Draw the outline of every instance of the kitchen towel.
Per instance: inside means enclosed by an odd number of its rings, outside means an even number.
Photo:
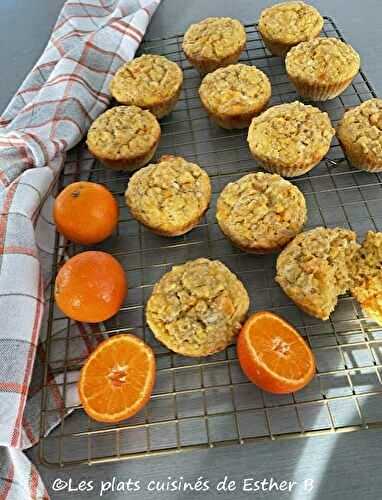
[[[133,58],[152,16],[161,0],[68,0],[61,11],[46,49],[0,118],[0,319],[0,499],[50,498],[36,470],[21,451],[36,443],[39,435],[39,413],[41,393],[41,376],[45,352],[43,336],[46,325],[44,305],[49,282],[55,231],[51,218],[52,193],[63,166],[85,173],[93,161],[82,146],[72,150],[82,139],[92,121],[108,106],[110,99],[108,87],[111,78],[120,65]],[[60,385],[53,374],[49,379],[49,397],[59,411],[63,406]],[[82,335],[92,326],[79,324],[77,352],[84,353],[90,352],[94,346],[87,341],[88,336]],[[56,324],[55,335],[62,334],[64,325]],[[51,422],[52,428],[57,420],[57,416]]]

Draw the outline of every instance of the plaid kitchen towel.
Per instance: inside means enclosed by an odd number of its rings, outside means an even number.
[[[86,172],[91,160],[83,149],[79,148],[66,155],[83,137],[91,123],[109,104],[108,85],[111,77],[122,63],[132,58],[158,5],[161,0],[68,0],[63,7],[45,51],[0,118],[0,291],[0,499],[49,498],[36,470],[21,450],[33,445],[38,439],[38,427],[41,385],[41,369],[44,358],[43,343],[38,344],[45,327],[44,314],[44,298],[47,287],[55,232],[51,217],[52,198],[51,193],[64,164]],[[53,376],[49,380],[51,389],[48,395],[57,409],[62,407],[62,395]],[[89,352],[94,347],[79,334],[78,345],[72,347],[79,353]],[[78,324],[80,334],[92,326]],[[55,335],[60,335],[60,324],[55,329]]]

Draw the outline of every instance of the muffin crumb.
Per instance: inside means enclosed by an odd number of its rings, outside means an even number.
[[[365,239],[356,255],[352,265],[352,273],[354,280],[351,288],[351,292],[353,296],[360,304],[363,310],[379,324],[382,326],[382,232],[375,232],[369,231]]]
[[[353,279],[352,268],[352,262],[360,246],[356,241],[356,234],[348,229],[318,227],[299,234],[281,253],[278,258],[276,267],[277,273],[275,278],[286,294],[305,312],[320,319],[326,320],[337,304],[338,296],[345,293],[351,288]]]

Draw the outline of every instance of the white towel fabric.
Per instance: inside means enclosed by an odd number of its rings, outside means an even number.
[[[160,0],[68,0],[62,9],[46,49],[0,118],[0,314],[1,322],[0,341],[0,499],[41,499],[49,496],[36,470],[21,450],[35,444],[39,437],[39,417],[43,363],[45,352],[43,339],[46,322],[44,318],[44,301],[48,287],[55,233],[51,219],[52,191],[63,167],[78,169],[85,175],[92,161],[82,147],[72,148],[79,143],[91,123],[109,104],[108,84],[112,76],[121,64],[133,58]],[[63,404],[59,381],[53,375],[49,377],[49,397],[54,408],[63,409]],[[90,352],[97,341],[89,343],[88,336],[79,337],[71,348],[79,355]],[[61,336],[65,326],[56,322],[54,335]],[[79,334],[88,331],[91,325],[77,324]],[[75,404],[77,396],[74,383],[73,393],[67,395]],[[56,415],[48,424],[51,429],[57,422]]]

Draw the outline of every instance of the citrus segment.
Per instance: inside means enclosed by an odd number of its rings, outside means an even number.
[[[148,401],[151,395],[155,381],[155,358],[152,349],[140,339],[130,334],[121,334],[113,337],[101,343],[89,357],[82,368],[78,385],[80,400],[86,413],[95,420],[103,422],[117,422],[129,418],[141,410]]]
[[[289,393],[299,390],[310,382],[315,372],[315,362],[313,354],[300,334],[287,322],[273,313],[264,311],[252,315],[244,325],[239,335],[237,346],[238,357],[241,367],[248,378],[262,389],[275,393]]]

